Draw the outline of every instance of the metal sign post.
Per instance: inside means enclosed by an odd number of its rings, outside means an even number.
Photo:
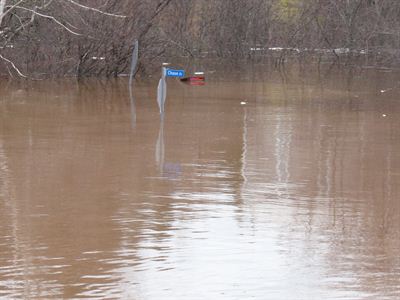
[[[160,78],[158,86],[157,101],[159,108],[160,114],[162,117],[164,113],[164,109],[166,98],[167,90],[166,77],[184,77],[185,73],[185,71],[184,70],[180,70],[168,69],[166,67],[162,67],[161,78]]]

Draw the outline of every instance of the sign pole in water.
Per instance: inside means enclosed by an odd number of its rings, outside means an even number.
[[[157,97],[157,101],[159,108],[160,114],[162,117],[164,113],[164,109],[166,98],[167,90],[166,77],[183,77],[185,76],[185,72],[184,70],[180,70],[168,69],[164,67],[162,67],[162,72],[160,80],[159,80]]]
[[[129,90],[130,102],[131,110],[132,128],[134,128],[136,124],[136,114],[135,103],[133,94],[132,89],[133,78],[137,70],[138,58],[138,51],[139,45],[138,40],[135,40],[134,44],[134,48],[132,54],[131,62],[131,66],[129,80],[128,86],[129,84]]]
[[[129,85],[131,88],[133,78],[137,69],[138,57],[138,51],[139,45],[138,40],[135,40],[133,49],[131,61],[131,65],[129,81]]]

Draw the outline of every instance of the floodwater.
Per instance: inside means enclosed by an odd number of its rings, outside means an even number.
[[[129,97],[126,80],[103,81],[89,80],[79,83],[69,80],[49,82],[0,83],[0,299],[7,299],[229,299],[365,299],[400,300],[400,93],[397,74],[377,71],[331,71],[324,72],[295,70],[285,73],[271,70],[210,73],[205,86],[188,86],[169,79],[164,121],[160,121],[156,99],[157,81],[135,82],[133,102]]]

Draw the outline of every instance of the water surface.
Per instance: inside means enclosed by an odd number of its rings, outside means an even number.
[[[363,72],[346,71],[326,73],[293,71],[288,74],[271,70],[260,72],[249,70],[240,75],[217,72],[209,76],[206,85],[193,87],[169,80],[165,119],[161,122],[156,102],[156,81],[136,83],[133,103],[129,98],[126,80],[106,81],[89,80],[79,83],[70,80],[21,84],[0,84],[0,298],[13,299],[243,299],[400,299],[400,108],[396,74],[373,71]]]

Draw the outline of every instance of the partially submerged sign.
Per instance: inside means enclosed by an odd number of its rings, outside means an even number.
[[[164,108],[166,99],[167,89],[166,81],[164,77],[162,77],[159,81],[158,87],[157,100],[159,108],[160,114],[161,115],[165,114],[164,113]]]
[[[160,112],[160,115],[163,116],[164,112],[164,108],[166,100],[167,88],[166,77],[184,77],[185,73],[185,71],[184,70],[180,70],[168,69],[166,67],[162,67],[162,73],[161,77],[159,81],[158,87],[157,100]],[[167,63],[163,63],[164,66]]]
[[[184,77],[185,75],[185,71],[183,70],[177,70],[171,69],[167,69],[166,72],[166,76],[169,77]]]

